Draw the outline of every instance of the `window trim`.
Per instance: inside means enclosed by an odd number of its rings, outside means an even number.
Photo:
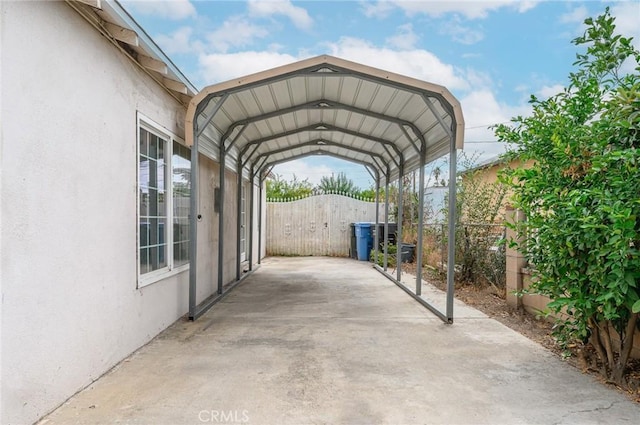
[[[186,147],[184,140],[150,118],[138,111],[136,121],[136,218],[136,272],[137,290],[183,272],[189,270],[190,266],[190,261],[177,267],[173,266],[174,259],[173,254],[174,249],[173,228],[173,143],[176,142]],[[146,273],[141,274],[140,259],[140,166],[140,130],[141,128],[167,140],[168,149],[169,155],[167,155],[166,165],[169,177],[165,183],[165,191],[169,195],[165,197],[167,206],[166,251],[167,265],[163,268]]]

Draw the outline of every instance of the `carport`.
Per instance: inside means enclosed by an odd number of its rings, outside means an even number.
[[[254,266],[253,234],[257,232],[258,253],[261,252],[261,211],[264,179],[276,164],[311,155],[328,155],[350,161],[364,166],[374,179],[377,191],[383,187],[387,196],[391,182],[398,181],[398,198],[402,200],[402,176],[419,169],[419,212],[424,210],[425,164],[449,154],[449,176],[456,176],[456,150],[463,147],[464,120],[459,102],[445,87],[329,56],[319,56],[295,63],[204,88],[190,102],[186,118],[186,144],[191,147],[191,198],[190,241],[189,318],[195,320],[217,302],[249,273],[242,274],[241,238],[246,234],[241,218],[244,200],[239,189],[244,179],[258,189],[258,203],[251,190],[249,217],[258,216],[258,229],[251,218],[248,231],[248,267],[251,272]],[[217,293],[198,303],[196,296],[198,251],[198,224],[202,216],[199,209],[199,155],[203,155],[219,163],[219,186],[212,194],[219,205],[233,202],[237,207],[235,241],[225,236],[225,208],[218,209]],[[401,268],[392,276],[387,267],[388,218],[384,220],[384,266],[376,268],[446,323],[453,322],[454,243],[449,243],[447,262],[447,284],[446,307],[444,312],[421,297],[422,231],[418,232],[416,256],[417,273],[415,291],[401,283]],[[223,253],[235,245],[235,282],[225,286]],[[454,242],[456,179],[452,178],[449,185],[449,216],[448,241]],[[238,189],[235,200],[225,196],[225,171],[235,171]],[[402,202],[398,202],[397,239],[402,240]],[[423,228],[423,215],[419,214],[418,229]],[[397,250],[397,264],[401,264],[401,250]],[[379,245],[376,232],[376,250]]]

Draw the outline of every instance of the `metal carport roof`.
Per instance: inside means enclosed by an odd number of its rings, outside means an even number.
[[[380,155],[387,162],[376,166],[384,176],[387,163],[390,169],[389,181],[397,179],[401,172],[407,173],[449,152],[451,139],[455,140],[456,149],[462,149],[464,122],[459,102],[445,87],[329,56],[320,56],[205,88],[191,100],[186,122],[199,137],[199,150],[212,159],[219,160],[220,141],[224,140],[227,165],[236,169],[239,157],[246,175],[256,157],[266,154],[270,161],[279,161],[288,158],[287,149],[304,143],[328,141],[322,150],[335,153],[339,146],[363,150]],[[192,146],[194,133],[187,131],[187,146]]]
[[[385,185],[414,170],[420,170],[421,182],[420,202],[424,197],[424,165],[446,154],[452,154],[450,175],[455,175],[455,151],[463,147],[464,120],[459,102],[445,87],[330,56],[323,55],[204,88],[190,102],[186,118],[186,144],[192,147],[192,175],[197,176],[197,151],[220,163],[221,195],[224,200],[224,169],[229,168],[237,172],[239,181],[243,176],[260,185],[266,172],[275,164],[310,155],[324,154],[349,160],[365,166],[376,180],[376,186]],[[195,301],[195,255],[192,255],[190,317],[197,316]],[[222,296],[222,269],[218,273],[218,293]],[[196,232],[192,231],[192,253],[196,248]],[[197,197],[192,195],[192,212],[197,210]],[[219,260],[222,265],[222,238],[220,234]],[[196,214],[192,214],[192,230],[197,227]],[[197,181],[192,183],[192,193],[197,194]],[[222,212],[218,231],[223,232]],[[236,275],[240,279],[240,260]]]

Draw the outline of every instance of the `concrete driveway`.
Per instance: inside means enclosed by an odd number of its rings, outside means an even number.
[[[368,264],[345,259],[317,258],[271,258],[224,300],[195,323],[180,321],[42,421],[48,424],[191,424],[214,423],[288,424],[610,424],[639,423],[640,406],[567,365],[540,346],[477,311],[457,302],[454,325],[445,325]]]

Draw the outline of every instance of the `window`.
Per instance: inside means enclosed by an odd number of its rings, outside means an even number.
[[[190,170],[190,150],[178,142],[174,136],[155,125],[149,120],[139,120],[138,182],[139,204],[138,208],[139,226],[139,287],[161,279],[172,273],[188,269],[189,257]]]
[[[173,222],[173,254],[174,266],[186,265],[189,261],[188,251],[189,247],[189,223],[190,201],[190,176],[191,172],[190,151],[191,150],[175,141],[173,142],[172,163]]]

